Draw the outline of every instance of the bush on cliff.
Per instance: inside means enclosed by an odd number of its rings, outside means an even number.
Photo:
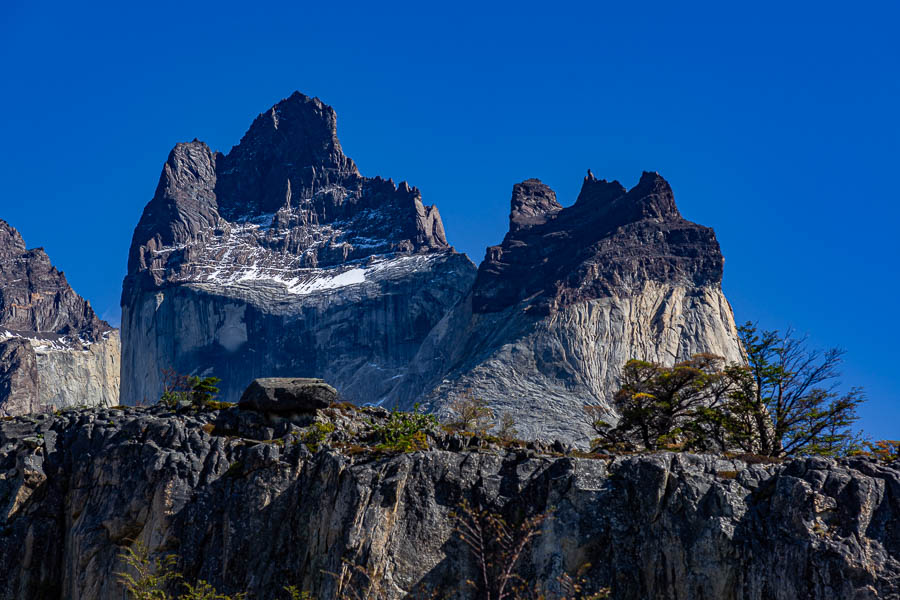
[[[614,400],[621,416],[615,426],[604,421],[601,407],[585,408],[599,437],[596,444],[608,449],[631,450],[673,449],[695,451],[724,451],[732,449],[778,458],[796,455],[846,455],[860,448],[859,435],[852,430],[858,406],[865,400],[860,387],[841,392],[838,369],[843,352],[835,348],[822,352],[808,348],[805,338],[798,338],[792,332],[758,331],[755,325],[748,323],[738,328],[747,356],[747,364],[725,364],[722,358],[702,354],[670,367],[639,360],[628,361],[623,371],[623,383]]]
[[[393,410],[385,423],[375,427],[375,434],[380,440],[375,450],[394,452],[411,452],[429,449],[427,436],[435,431],[439,425],[435,415],[421,412],[417,403],[412,412],[405,412]]]
[[[455,399],[449,406],[452,417],[445,426],[452,431],[484,435],[487,431],[495,426],[494,419],[494,413],[485,400],[476,397],[468,390],[464,395]]]
[[[127,565],[128,570],[117,573],[118,581],[123,587],[131,600],[245,600],[246,594],[240,594],[231,596],[220,593],[206,581],[200,580],[193,584],[182,581],[185,577],[175,569],[177,557],[173,555],[151,558],[149,549],[141,543],[135,543],[133,548],[128,546],[119,557]],[[185,591],[175,597],[169,592],[177,583]]]
[[[696,355],[692,359],[667,367],[645,361],[631,360],[624,366],[622,386],[614,398],[621,415],[615,427],[602,420],[599,407],[588,407],[587,410],[600,437],[599,444],[607,448],[624,451],[669,449],[726,451],[728,445],[729,424],[725,416],[732,386],[721,358],[710,355]]]
[[[205,377],[182,375],[171,369],[163,369],[162,374],[163,388],[164,390],[160,398],[160,402],[169,408],[175,409],[183,405],[191,405],[199,409],[208,408],[214,404],[214,399],[219,391],[217,384],[222,380],[216,377]],[[221,403],[215,403],[217,407],[221,407]]]
[[[872,442],[865,442],[859,450],[853,452],[852,455],[868,456],[886,464],[900,464],[900,440],[880,440]]]
[[[748,322],[737,329],[748,359],[748,366],[735,370],[734,411],[738,418],[738,439],[754,440],[761,454],[778,457],[808,454],[832,456],[846,454],[859,448],[858,436],[851,428],[858,418],[855,411],[865,399],[863,389],[856,387],[842,393],[839,368],[844,352],[836,348],[820,351],[809,348],[806,338],[796,336],[793,331],[759,331],[756,325]]]

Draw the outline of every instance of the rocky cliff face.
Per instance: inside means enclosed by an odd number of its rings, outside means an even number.
[[[322,599],[334,598],[337,583],[326,572],[340,572],[343,559],[381,573],[391,598],[400,598],[422,585],[449,596],[472,597],[464,579],[477,579],[477,565],[455,532],[452,514],[463,499],[515,520],[556,507],[521,560],[522,574],[531,581],[552,583],[558,575],[585,567],[587,590],[609,585],[616,599],[816,600],[900,598],[900,471],[865,459],[840,460],[800,459],[778,464],[752,464],[735,459],[666,453],[620,457],[576,456],[557,444],[553,453],[537,444],[503,449],[477,438],[430,436],[431,450],[391,456],[371,451],[366,432],[386,418],[382,409],[320,411],[315,420],[336,428],[310,452],[310,423],[272,422],[262,415],[238,410],[171,413],[163,409],[85,410],[0,421],[0,599],[120,600],[124,594],[115,581],[122,549],[139,540],[157,555],[177,554],[179,569],[189,578],[205,578],[225,592],[247,591],[258,600],[277,598],[282,585],[295,584]]]
[[[28,250],[19,232],[0,219],[0,416],[29,413],[48,409],[84,405],[109,405],[118,404],[119,370],[119,333],[97,317],[89,303],[74,292],[61,272],[54,268],[43,248]]]
[[[615,408],[610,403],[626,361],[635,358],[670,364],[705,351],[733,361],[743,361],[731,309],[721,290],[723,259],[713,230],[685,220],[677,209],[670,185],[656,173],[644,173],[636,186],[628,191],[617,182],[598,181],[589,171],[575,204],[563,209],[551,188],[534,179],[513,186],[509,231],[501,245],[488,248],[472,290],[432,332],[414,363],[423,367],[409,373],[391,393],[405,407],[418,400],[440,413],[455,398],[465,394],[488,400],[497,412],[511,412],[516,418],[520,435],[585,441],[592,435],[582,409],[585,404],[604,405],[615,419]]]
[[[334,383],[346,398],[360,402],[382,397],[405,372],[425,336],[470,287],[476,270],[467,258],[454,252],[447,242],[437,207],[423,205],[419,191],[403,183],[361,176],[352,160],[344,156],[337,137],[335,112],[318,100],[296,93],[257,118],[239,144],[225,156],[196,141],[175,146],[164,167],[158,187],[135,230],[123,292],[123,402],[155,401],[161,391],[160,370],[171,368],[184,373],[214,373],[223,379],[222,399],[234,401],[253,377],[315,375]]]

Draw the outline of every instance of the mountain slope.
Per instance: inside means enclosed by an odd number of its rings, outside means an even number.
[[[77,405],[112,405],[118,403],[119,372],[119,333],[97,317],[89,303],[72,290],[63,274],[55,268],[42,248],[28,250],[20,234],[6,222],[0,220],[0,415],[20,414]]]

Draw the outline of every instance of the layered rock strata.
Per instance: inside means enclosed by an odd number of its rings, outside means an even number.
[[[258,600],[278,599],[283,585],[295,585],[322,600],[337,596],[335,577],[347,561],[379,574],[389,598],[401,598],[423,587],[446,597],[473,597],[465,579],[478,580],[478,564],[454,530],[461,500],[503,515],[512,523],[554,508],[518,564],[525,580],[550,586],[564,573],[583,569],[587,591],[609,586],[617,600],[707,598],[721,600],[867,599],[900,597],[900,470],[861,458],[846,460],[798,459],[779,464],[759,464],[721,457],[663,453],[615,458],[570,453],[564,445],[516,444],[504,449],[483,439],[440,434],[427,437],[432,450],[395,455],[373,451],[372,431],[388,417],[382,409],[355,410],[345,406],[318,412],[314,422],[270,421],[258,413],[235,410],[171,413],[164,409],[80,410],[0,421],[0,598],[13,600],[120,600],[123,596],[116,574],[125,568],[118,556],[139,541],[157,557],[172,554],[187,580],[206,579],[224,592],[247,592]],[[325,438],[309,433],[332,430]]]
[[[515,416],[519,433],[527,437],[562,438],[586,443],[592,433],[583,410],[585,403],[606,406],[611,420],[617,418],[611,401],[625,362],[634,358],[670,364],[698,353],[709,352],[735,362],[743,360],[730,305],[722,294],[723,257],[712,229],[685,220],[677,209],[670,186],[658,173],[644,173],[636,186],[628,190],[616,181],[597,180],[589,171],[575,204],[563,209],[550,188],[534,178],[513,186],[509,231],[500,245],[488,248],[471,291],[426,339],[410,373],[394,387],[388,400],[408,407],[417,401],[438,412],[445,412],[454,399],[464,396],[486,399],[498,415],[506,411]]]
[[[113,405],[118,403],[119,373],[119,341],[118,332],[96,316],[91,306],[70,287],[64,275],[53,266],[42,248],[28,250],[19,232],[0,219],[0,416],[22,414],[72,406]]]
[[[135,229],[123,291],[123,402],[155,401],[162,389],[161,370],[201,374],[213,373],[222,379],[222,400],[236,401],[249,382],[257,377],[313,375],[332,381],[345,398],[362,403],[383,396],[406,370],[425,336],[470,287],[476,270],[466,256],[455,253],[447,241],[437,207],[423,205],[419,191],[404,183],[361,176],[354,162],[343,154],[336,132],[336,113],[320,101],[297,93],[258,116],[239,144],[224,156],[198,141],[175,146],[165,164],[158,187]]]

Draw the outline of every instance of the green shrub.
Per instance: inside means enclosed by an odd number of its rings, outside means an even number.
[[[420,412],[418,403],[411,412],[392,411],[386,423],[375,427],[375,433],[381,441],[376,445],[376,450],[391,452],[401,452],[405,453],[429,449],[427,435],[434,432],[439,425],[435,416],[431,414]]]
[[[128,547],[119,556],[129,569],[125,571],[116,573],[119,582],[125,589],[132,600],[169,600],[170,596],[166,591],[170,584],[180,579],[180,575],[175,571],[176,557],[172,556],[158,557],[151,560],[149,549],[141,543],[135,543],[134,548]]]
[[[289,600],[315,600],[314,596],[308,591],[302,591],[296,586],[292,585],[290,586],[286,586],[283,588],[289,595]]]
[[[189,380],[191,389],[190,392],[191,404],[198,409],[207,408],[219,392],[219,388],[215,385],[221,381],[218,377],[207,377],[202,379],[197,376],[191,376]]]
[[[128,547],[120,554],[120,558],[128,567],[128,571],[116,573],[118,582],[123,586],[129,600],[244,600],[247,594],[228,595],[219,593],[214,587],[204,580],[200,580],[193,584],[185,582],[182,574],[175,570],[178,557],[171,555],[151,559],[149,549],[141,543],[135,543],[134,548]],[[176,582],[180,582],[185,591],[181,595],[174,596],[168,591]],[[301,595],[296,598],[303,600],[312,599]],[[292,594],[291,600],[295,598]]]
[[[209,408],[219,409],[229,407],[231,403],[222,403],[214,402],[214,398],[218,394],[219,390],[216,384],[220,382],[219,378],[210,376],[203,378],[178,374],[172,369],[163,369],[162,378],[164,390],[160,398],[160,403],[171,409],[175,409],[188,403],[198,409]]]
[[[219,593],[216,589],[207,582],[203,580],[199,580],[195,585],[184,583],[183,585],[186,591],[178,597],[178,600],[241,600],[245,598],[247,594],[243,593],[233,596],[227,595]]]
[[[312,424],[305,433],[302,439],[303,443],[308,447],[310,451],[314,453],[318,451],[319,445],[325,441],[330,433],[335,431],[335,425],[331,423],[322,423],[317,421]]]

